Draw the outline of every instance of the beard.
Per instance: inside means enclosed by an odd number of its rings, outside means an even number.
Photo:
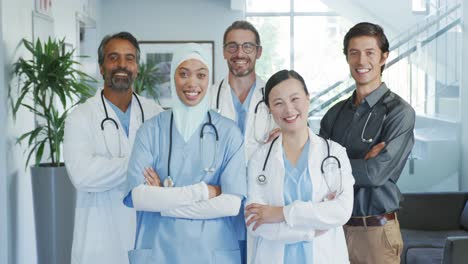
[[[113,70],[112,70],[109,75],[105,75],[104,78],[105,82],[109,88],[110,88],[115,91],[120,92],[126,91],[131,88],[134,81],[133,73],[124,68],[118,68]],[[126,76],[127,77],[115,75],[118,73],[124,73],[128,75]]]
[[[233,61],[232,63],[228,63],[228,67],[231,74],[237,77],[244,77],[250,75],[255,70],[255,66],[252,66],[252,63],[249,68],[242,70],[237,70]],[[237,56],[236,58],[232,58],[234,59],[238,59]],[[249,59],[249,63],[251,63],[250,61]]]
[[[230,71],[234,76],[239,77],[243,77],[247,76],[253,72],[254,70],[253,68],[249,68],[243,71],[238,71],[234,69],[235,68],[230,66],[228,67]]]

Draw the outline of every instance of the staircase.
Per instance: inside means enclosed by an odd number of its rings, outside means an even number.
[[[397,75],[401,76],[401,70],[404,70],[407,76],[409,71],[419,71],[425,67],[424,63],[421,58],[421,52],[427,56],[431,56],[432,52],[428,51],[436,41],[450,34],[461,24],[461,15],[462,17],[461,3],[457,3],[451,6],[446,6],[438,9],[435,13],[428,16],[421,22],[400,35],[395,39],[391,41],[390,53],[384,73],[384,79],[392,90],[403,85],[398,82],[396,87],[390,84],[392,81],[389,75]],[[312,97],[310,103],[309,117],[319,115],[343,98],[348,97],[355,88],[353,80],[349,74],[347,79],[335,83]],[[415,91],[414,82],[411,78],[405,78],[406,84],[404,84],[402,89],[398,89],[403,93],[396,91],[398,94],[412,103],[416,100],[423,101],[427,101],[427,97],[436,97],[436,93],[428,93],[423,98],[415,99],[416,95]],[[449,69],[445,69],[445,75],[456,76],[458,69],[452,67]],[[426,69],[429,76],[434,69]],[[424,58],[428,61],[434,61],[434,58]],[[440,65],[436,65],[440,73]],[[441,83],[437,75],[435,79]],[[436,63],[439,63],[438,58],[435,58]],[[457,67],[456,63],[450,66]],[[442,68],[449,65],[443,64]]]
[[[383,79],[391,90],[397,93],[413,106],[416,112],[415,143],[413,150],[398,182],[401,192],[451,191],[459,190],[461,144],[460,139],[460,101],[461,57],[462,35],[461,31],[462,5],[459,1],[441,7],[431,6],[432,12],[422,21],[390,41],[390,52],[383,75]],[[318,131],[320,119],[324,112],[339,101],[349,97],[355,88],[354,80],[349,76],[346,80],[339,81],[311,97],[309,112],[310,125],[314,130]]]

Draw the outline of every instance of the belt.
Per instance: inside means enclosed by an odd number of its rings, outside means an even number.
[[[351,217],[347,223],[346,224],[346,225],[351,226],[381,226],[385,225],[388,221],[393,220],[396,218],[396,212],[392,212],[386,214],[373,216],[355,217]]]

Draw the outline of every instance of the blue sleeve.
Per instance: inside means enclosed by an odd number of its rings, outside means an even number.
[[[156,143],[158,142],[159,133],[155,126],[155,119],[147,120],[144,125],[138,129],[129,161],[127,174],[126,191],[126,195],[123,201],[126,206],[133,207],[133,203],[131,193],[132,189],[145,182],[143,174],[144,168],[149,167],[153,167],[153,162],[155,159],[155,149],[157,149]]]
[[[238,195],[244,198],[246,197],[247,188],[245,155],[243,137],[238,127],[235,126],[226,130],[228,134],[223,143],[225,151],[224,156],[223,163],[221,166],[220,184],[222,193],[233,194]]]

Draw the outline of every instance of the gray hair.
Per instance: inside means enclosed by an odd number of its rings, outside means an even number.
[[[136,51],[136,57],[137,63],[139,63],[140,57],[140,48],[137,40],[131,33],[127,32],[120,32],[112,35],[108,35],[103,38],[99,46],[98,51],[98,62],[100,66],[102,66],[104,62],[104,58],[105,54],[104,53],[104,49],[108,42],[114,39],[122,39],[127,40],[135,47]]]

